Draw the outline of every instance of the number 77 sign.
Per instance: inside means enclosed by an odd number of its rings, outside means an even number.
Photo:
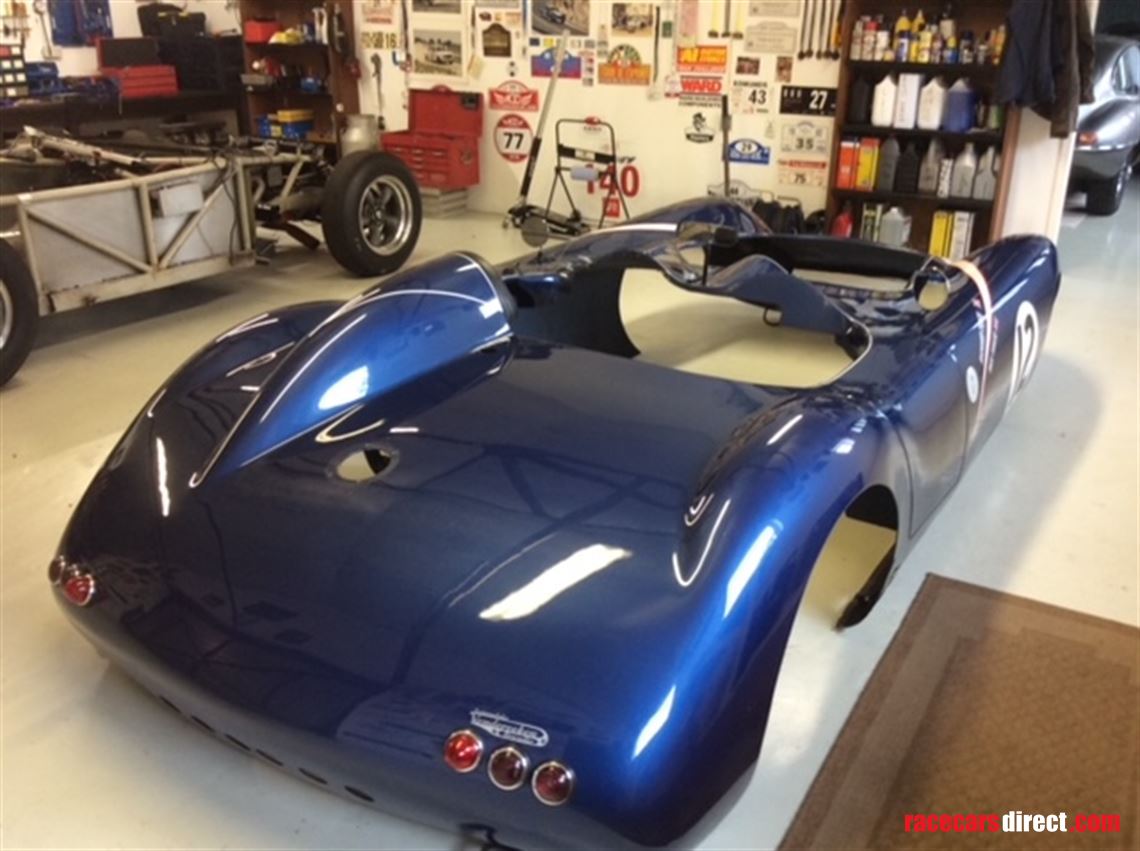
[[[533,132],[528,122],[522,116],[515,114],[508,114],[501,117],[494,129],[494,141],[497,152],[508,162],[523,162],[528,158],[533,137]]]

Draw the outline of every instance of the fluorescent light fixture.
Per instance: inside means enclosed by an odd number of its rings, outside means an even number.
[[[789,431],[803,419],[803,413],[794,416],[769,438],[767,442],[769,446],[773,445],[783,438]]]
[[[727,584],[724,617],[728,616],[751,579],[757,571],[766,553],[777,536],[776,529],[771,525],[767,525],[746,553],[735,569]]]
[[[156,468],[161,511],[163,517],[168,517],[170,513],[171,501],[168,486],[168,472],[167,457],[164,442],[161,438],[156,438],[155,447],[156,453]]]
[[[630,550],[599,544],[593,544],[578,551],[548,568],[528,583],[487,608],[480,613],[480,619],[492,621],[506,621],[519,619],[528,616],[570,588],[611,565],[632,555]]]
[[[671,713],[676,695],[676,685],[674,684],[661,704],[647,721],[640,732],[636,741],[633,753],[634,758],[638,757],[664,727]]]
[[[325,391],[318,402],[318,409],[327,410],[340,407],[361,400],[369,391],[370,371],[368,366],[364,365],[349,372],[340,378]]]

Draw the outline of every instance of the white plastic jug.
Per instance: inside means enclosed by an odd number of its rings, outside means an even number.
[[[890,127],[893,123],[898,87],[895,77],[888,75],[874,87],[872,104],[871,125],[878,127]]]
[[[934,77],[921,89],[917,113],[917,127],[926,130],[937,130],[941,126],[944,115],[947,93],[947,87],[941,78]]]

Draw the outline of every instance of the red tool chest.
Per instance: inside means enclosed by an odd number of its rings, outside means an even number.
[[[178,93],[179,87],[175,66],[160,63],[157,39],[145,37],[135,38],[106,38],[96,40],[97,55],[101,76],[116,80],[122,98],[127,99],[172,95]]]
[[[384,150],[398,157],[408,166],[421,186],[448,191],[470,187],[479,183],[479,145],[483,127],[483,101],[481,93],[455,92],[445,87],[437,87],[431,90],[414,90],[410,92],[409,131],[385,133],[381,136]]]

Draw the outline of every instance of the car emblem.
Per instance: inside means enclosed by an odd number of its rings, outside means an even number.
[[[549,739],[547,731],[535,725],[513,720],[502,714],[477,709],[470,712],[471,725],[501,739],[515,743],[540,748],[548,745]]]

